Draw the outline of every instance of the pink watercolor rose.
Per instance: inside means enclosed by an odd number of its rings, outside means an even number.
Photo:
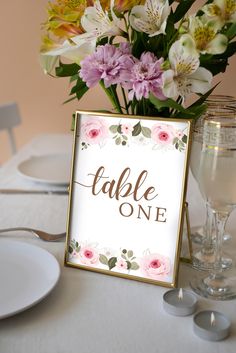
[[[176,130],[176,133],[175,134],[178,139],[182,139],[184,135],[183,131],[181,130]]]
[[[151,130],[151,137],[153,141],[157,144],[166,145],[172,144],[173,140],[175,136],[175,130],[171,125],[165,124],[154,124]]]
[[[73,252],[69,255],[73,258],[78,258],[79,257],[79,253],[75,250],[73,250]]]
[[[95,265],[98,263],[99,259],[99,255],[98,251],[94,248],[89,246],[85,246],[83,247],[82,247],[79,253],[80,260],[82,264],[87,265]]]
[[[151,278],[154,279],[159,280],[163,279],[166,275],[168,275],[170,271],[170,262],[169,258],[166,257],[156,253],[152,253],[154,254],[149,254],[145,256],[141,259],[140,266],[141,271],[142,271],[147,278]]]
[[[82,123],[81,128],[81,137],[82,141],[87,143],[90,144],[99,144],[105,140],[108,136],[109,135],[109,131],[107,123],[102,119],[98,118],[91,118]]]
[[[127,262],[123,259],[118,259],[116,263],[116,268],[119,270],[127,270]]]
[[[133,126],[130,124],[122,124],[121,126],[121,130],[122,134],[128,135],[132,133],[133,129]]]

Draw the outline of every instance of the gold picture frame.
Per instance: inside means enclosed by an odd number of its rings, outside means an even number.
[[[67,226],[67,234],[65,254],[65,265],[78,268],[159,285],[174,288],[177,284],[181,242],[185,210],[185,200],[192,125],[191,119],[168,119],[153,117],[133,116],[109,113],[101,113],[85,111],[77,111],[75,121],[73,156]]]

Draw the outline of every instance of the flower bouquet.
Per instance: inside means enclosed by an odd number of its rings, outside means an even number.
[[[41,62],[46,73],[59,77],[69,77],[71,84],[70,98],[66,102],[75,99],[79,100],[89,89],[99,84],[109,97],[116,112],[128,115],[132,114],[173,118],[191,118],[196,119],[202,115],[206,109],[205,100],[213,90],[212,83],[213,76],[225,71],[228,64],[228,58],[236,52],[236,0],[209,0],[192,15],[191,6],[197,1],[191,0],[172,1],[164,0],[57,0],[48,4],[48,19],[43,25],[43,29],[47,32],[43,38],[41,49]],[[188,97],[195,93],[194,103],[188,104]]]

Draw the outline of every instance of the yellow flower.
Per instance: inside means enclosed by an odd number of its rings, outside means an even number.
[[[209,4],[204,6],[202,10],[203,10],[206,15],[210,18],[220,21],[222,25],[223,25],[228,22],[236,22],[236,1],[234,0],[214,0],[213,2]]]
[[[217,21],[209,20],[207,16],[198,17],[190,16],[189,27],[189,34],[192,38],[194,40],[197,51],[203,54],[207,54],[206,53],[215,55],[216,54],[220,54],[224,52],[227,48],[228,40],[226,36],[218,32],[220,28],[220,23]]]
[[[42,38],[42,44],[41,42],[40,52],[43,53],[48,51],[57,47],[57,45],[48,35],[44,35]]]
[[[86,0],[57,0],[56,3],[49,2],[49,7],[47,11],[48,13],[48,20],[44,24],[44,28],[50,33],[51,33],[57,37],[62,38],[69,38],[79,34],[83,33],[83,30],[80,24],[80,20],[88,4]]]
[[[123,12],[128,11],[132,8],[137,5],[143,5],[145,2],[145,0],[115,0],[115,4],[114,8],[119,12]]]

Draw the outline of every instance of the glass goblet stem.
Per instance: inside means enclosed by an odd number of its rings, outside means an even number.
[[[216,235],[215,244],[215,269],[217,272],[222,271],[222,265],[221,267],[222,259],[222,250],[223,238],[225,230],[225,226],[229,216],[229,212],[221,212],[214,210],[213,210],[215,225],[215,231]]]
[[[206,255],[211,255],[214,253],[214,249],[212,232],[213,214],[211,210],[211,208],[208,202],[206,202],[206,218],[205,231],[205,235],[203,241],[203,246],[201,251]]]
[[[222,295],[227,295],[227,292],[231,297],[232,293],[231,292],[225,276],[223,275],[222,262],[222,249],[223,237],[227,220],[229,216],[229,213],[221,212],[213,210],[215,225],[216,236],[215,243],[215,260],[213,269],[212,273],[207,276],[203,281],[209,294],[213,296],[217,299],[217,297],[221,300]]]

